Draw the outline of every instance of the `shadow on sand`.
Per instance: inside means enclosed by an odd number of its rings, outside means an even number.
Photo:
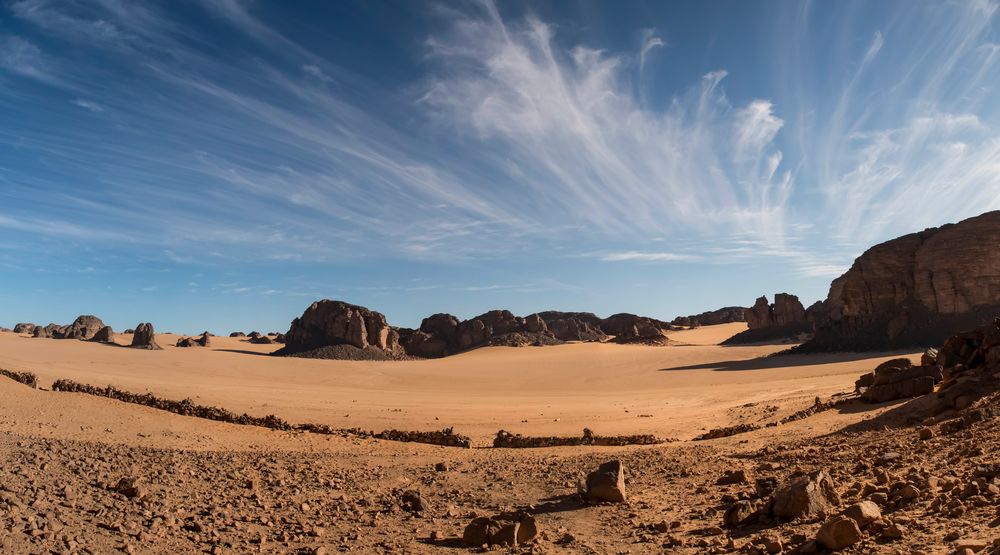
[[[225,352],[241,354],[255,355],[266,356],[270,357],[271,353],[247,350],[235,349],[213,349],[216,351],[221,352]]]
[[[889,357],[904,356],[910,355],[913,351],[894,351],[892,352],[860,353],[793,354],[762,357],[751,359],[724,361],[661,368],[660,371],[686,370],[693,370],[704,369],[720,371],[742,371],[768,369],[801,366],[809,366],[831,364]]]

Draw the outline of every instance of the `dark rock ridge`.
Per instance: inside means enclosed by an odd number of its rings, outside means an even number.
[[[872,247],[856,259],[849,271],[832,282],[828,296],[816,316],[816,328],[814,338],[798,348],[799,352],[884,350],[939,344],[946,338],[960,331],[988,323],[1000,310],[1000,248],[1000,211],[993,211],[959,222],[906,235]]]
[[[450,314],[436,314],[424,319],[418,329],[397,328],[389,326],[383,314],[341,301],[323,300],[312,304],[300,317],[294,320],[287,334],[274,337],[275,342],[285,341],[285,347],[275,352],[276,355],[361,360],[385,360],[412,357],[437,358],[484,346],[536,346],[557,344],[567,341],[607,341],[611,335],[619,343],[667,344],[663,330],[673,329],[666,322],[630,314],[619,314],[603,319],[590,313],[550,311],[519,317],[507,310],[494,310],[464,321]],[[266,337],[251,332],[250,342],[263,342]]]
[[[724,341],[722,345],[744,344],[796,338],[801,334],[810,333],[813,327],[812,320],[816,304],[807,311],[799,300],[797,296],[785,293],[777,293],[773,304],[768,302],[767,296],[760,296],[753,306],[745,311],[745,319],[748,325],[748,329]]]
[[[747,307],[725,307],[712,311],[704,312],[700,314],[687,316],[680,316],[669,322],[675,326],[681,326],[690,328],[704,326],[746,321],[745,311],[749,310]]]

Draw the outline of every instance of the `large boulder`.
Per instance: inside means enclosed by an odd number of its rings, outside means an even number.
[[[114,334],[113,329],[109,326],[105,326],[96,333],[93,336],[89,341],[96,342],[110,343],[114,343]]]
[[[238,332],[232,332],[229,336],[229,337],[234,338],[241,338],[246,337],[245,333],[241,331],[236,331]]]
[[[832,283],[821,312],[817,318],[814,338],[800,347],[799,351],[866,350],[882,350],[940,344],[945,338],[962,330],[988,323],[1000,310],[1000,251],[994,247],[1000,242],[1000,211],[993,211],[959,222],[906,235],[872,247],[855,260],[851,268]]]
[[[152,350],[161,350],[162,348],[155,342],[155,332],[152,323],[140,323],[135,329],[132,342],[130,346],[133,348]]]
[[[52,336],[62,339],[90,339],[105,326],[101,319],[91,315],[81,315],[71,324],[61,331],[61,333]]]
[[[659,320],[627,313],[620,313],[601,320],[601,330],[606,334],[614,337],[614,341],[619,343],[667,344],[667,339],[663,332],[672,328],[669,324]]]
[[[347,345],[359,349],[371,348],[393,354],[399,351],[398,332],[388,324],[384,315],[366,308],[340,301],[328,300],[321,300],[310,305],[301,316],[293,321],[289,330],[285,335],[286,346],[277,353],[285,355],[293,355],[332,346]]]
[[[32,323],[17,323],[13,329],[13,332],[20,334],[22,333],[27,334],[32,334],[36,326],[36,325]]]
[[[49,327],[36,326],[33,330],[32,335],[36,338],[51,338],[52,336],[51,332]]]
[[[195,337],[184,337],[179,339],[176,343],[176,347],[209,347],[211,344],[211,336],[208,332],[204,332],[201,336]]]
[[[624,469],[621,461],[615,460],[602,464],[587,476],[583,493],[586,498],[597,501],[622,502],[626,501],[626,494],[624,478]]]
[[[834,487],[833,481],[829,474],[821,470],[813,473],[798,476],[775,491],[772,495],[770,502],[770,512],[774,517],[784,520],[792,520],[802,518],[821,518],[831,514],[840,503],[840,499]]]

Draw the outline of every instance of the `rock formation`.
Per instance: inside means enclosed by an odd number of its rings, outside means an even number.
[[[237,332],[232,332],[229,336],[229,337],[234,338],[241,338],[246,337],[246,333],[239,331]]]
[[[32,333],[33,337],[38,338],[52,338],[52,327],[55,324],[51,324],[48,326],[43,327],[41,326],[36,326]]]
[[[620,461],[614,460],[602,464],[594,471],[588,474],[586,481],[580,492],[585,498],[596,501],[619,502],[626,502],[626,496],[623,465]]]
[[[796,338],[801,334],[811,332],[813,326],[811,322],[812,315],[808,314],[797,296],[784,293],[777,293],[773,304],[769,303],[766,296],[759,297],[753,306],[745,311],[745,319],[748,325],[748,329],[724,341],[723,345],[752,343]]]
[[[590,341],[602,342],[610,339],[601,327],[603,320],[592,313],[584,312],[571,312],[545,311],[534,315],[541,318],[552,335],[562,341]]]
[[[993,211],[959,222],[903,236],[872,247],[858,258],[846,273],[833,281],[827,298],[817,316],[815,337],[799,348],[800,351],[863,350],[880,350],[940,344],[945,338],[959,331],[987,323],[1000,311],[1000,251],[994,247],[1000,242],[1000,211]]]
[[[110,343],[114,343],[114,334],[113,329],[109,326],[105,326],[94,334],[92,338],[88,341],[97,342]]]
[[[152,323],[140,323],[135,329],[132,342],[130,346],[133,348],[137,348],[151,350],[161,350],[162,348],[156,342],[154,329]]]
[[[176,347],[209,347],[211,344],[211,335],[207,331],[198,337],[184,337],[179,339],[176,343]]]
[[[36,325],[32,323],[17,323],[13,329],[13,333],[21,333],[32,334],[36,326]]]
[[[80,315],[73,323],[66,327],[58,334],[53,334],[53,337],[61,339],[90,339],[105,326],[101,319],[91,315]]]
[[[399,335],[396,329],[389,326],[384,315],[366,308],[340,301],[322,300],[314,303],[298,318],[293,321],[286,335],[286,346],[276,353],[283,355],[299,355],[322,348],[344,345],[359,349],[372,349],[393,355],[403,354],[399,344]]]
[[[449,314],[436,314],[424,319],[419,330],[400,330],[401,343],[409,355],[429,358],[436,358],[483,346],[519,346],[556,344],[561,342],[548,329],[546,323],[539,315],[535,314],[523,318],[515,316],[509,310],[493,310],[465,321],[459,321],[457,317]]]
[[[669,323],[674,326],[681,326],[690,328],[704,326],[746,321],[745,311],[750,310],[744,307],[724,307],[716,310],[704,312],[700,314],[687,316],[679,316]]]

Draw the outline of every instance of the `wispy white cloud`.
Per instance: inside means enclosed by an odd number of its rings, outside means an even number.
[[[651,252],[625,251],[623,252],[613,252],[600,255],[600,260],[613,262],[626,261],[657,262],[691,261],[700,259],[701,257],[693,255],[667,252]]]

